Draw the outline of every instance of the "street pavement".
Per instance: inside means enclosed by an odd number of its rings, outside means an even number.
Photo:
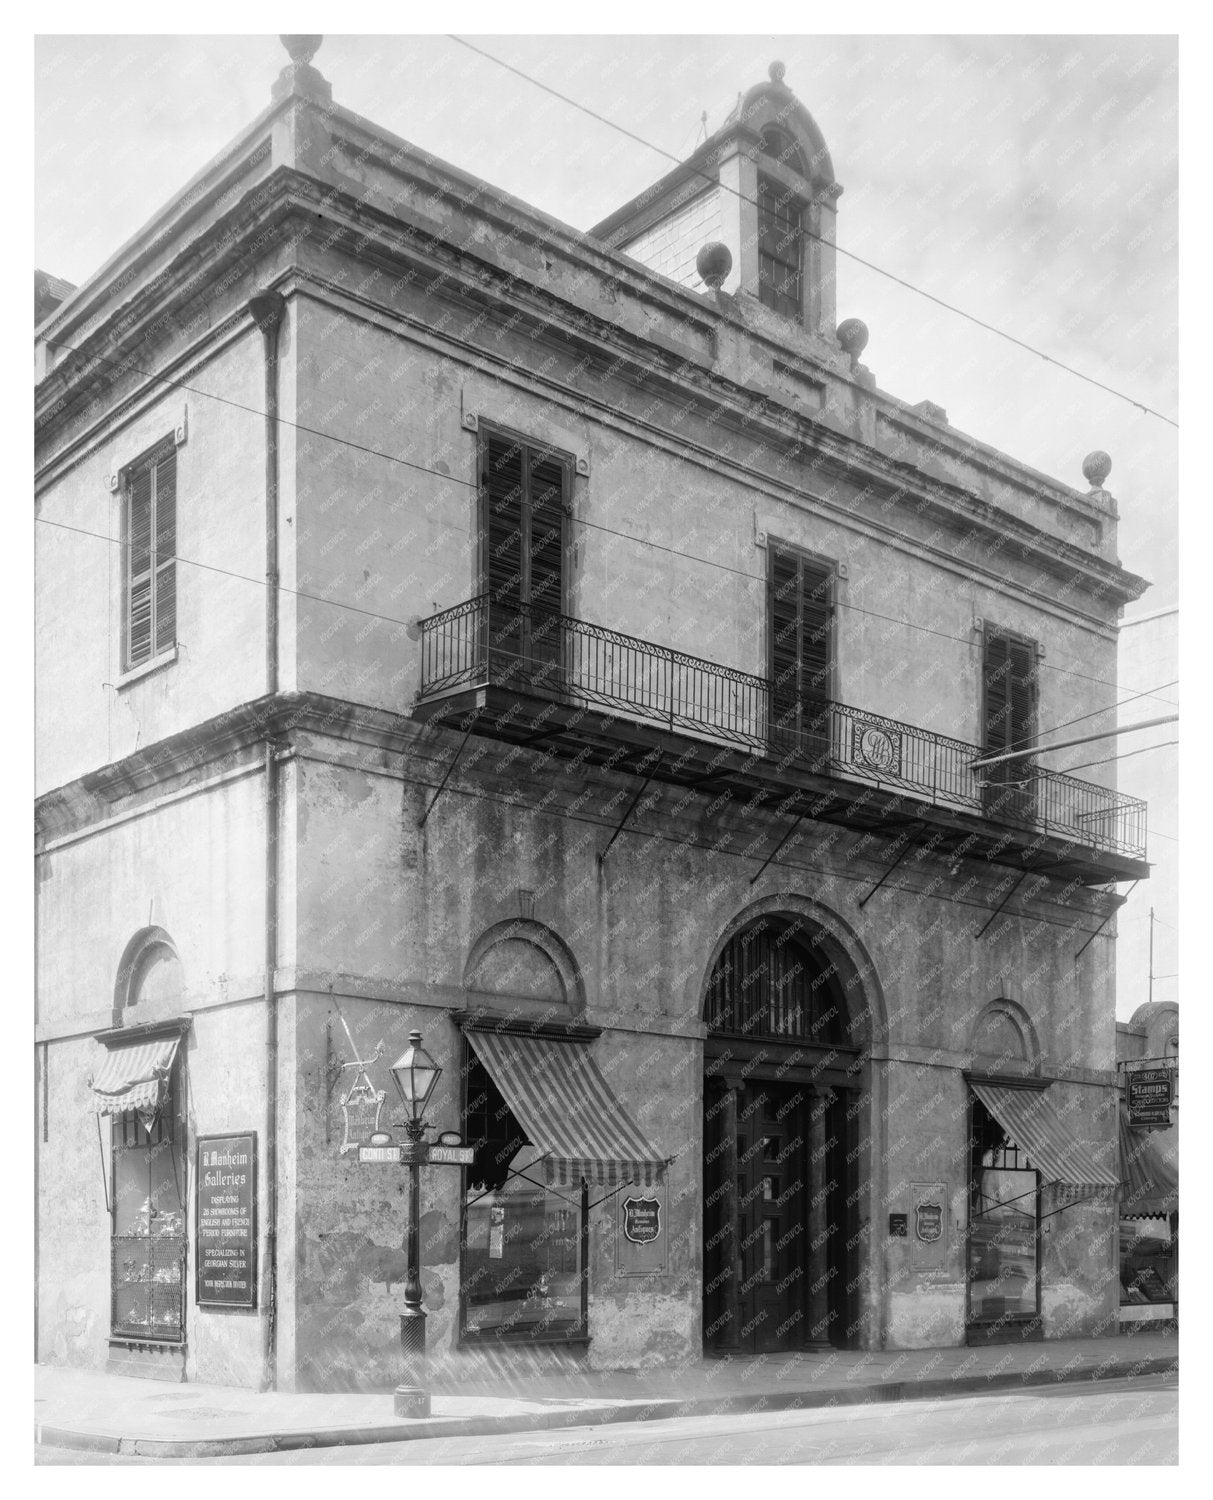
[[[34,1461],[39,1464],[369,1465],[456,1466],[751,1466],[756,1465],[993,1466],[1175,1465],[1178,1461],[1178,1382],[1176,1376],[1158,1375],[933,1400],[727,1416],[698,1416],[633,1424],[376,1443],[204,1459],[153,1458],[38,1447]]]

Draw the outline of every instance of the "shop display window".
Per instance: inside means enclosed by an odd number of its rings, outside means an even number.
[[[1153,1303],[1172,1303],[1177,1300],[1177,1260],[1169,1219],[1162,1217],[1120,1221],[1120,1277],[1122,1305],[1141,1305]]]
[[[186,1247],[184,1169],[173,1110],[172,1088],[151,1125],[133,1111],[114,1118],[112,1126],[113,1178],[111,1256],[112,1278],[112,1336],[180,1343],[184,1336],[184,1274]]]
[[[987,1322],[1035,1317],[1039,1311],[1039,1177],[1024,1155],[1008,1140],[1002,1128],[979,1100],[974,1099],[971,1153],[970,1218],[967,1269],[970,1321]]]
[[[584,1193],[575,1188],[546,1186],[542,1161],[488,1075],[473,1056],[468,1058],[465,1139],[476,1148],[476,1160],[467,1171],[463,1218],[462,1275],[462,1337],[471,1340],[565,1342],[585,1337]]]

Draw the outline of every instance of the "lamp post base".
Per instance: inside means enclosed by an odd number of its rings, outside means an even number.
[[[429,1392],[419,1387],[401,1386],[394,1390],[394,1414],[401,1418],[424,1418],[431,1416],[431,1405]]]

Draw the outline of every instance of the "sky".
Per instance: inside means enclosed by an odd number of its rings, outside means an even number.
[[[326,36],[314,64],[331,81],[336,102],[583,231],[663,174],[708,131],[714,130],[774,58],[824,134],[843,193],[838,205],[838,318],[861,316],[871,333],[863,358],[881,389],[912,403],[927,399],[945,408],[952,426],[1080,489],[1084,455],[1103,448],[1114,460],[1107,486],[1120,502],[1120,560],[1153,584],[1126,619],[1178,603],[1178,431],[1163,416],[1178,419],[1178,39],[1167,36],[494,36],[466,33],[466,40],[577,102],[568,104],[447,36]],[[40,36],[35,44],[35,254],[37,267],[78,284],[88,277],[269,102],[270,85],[287,58],[276,36]],[[1173,974],[1178,920],[1175,748],[1140,753],[1120,762],[1121,790],[1151,799],[1151,855],[1159,867],[1121,915],[1119,1016],[1145,998],[1143,919],[1152,903],[1171,929],[1161,973]],[[1125,634],[1121,697],[1176,678],[1174,618]],[[1094,746],[1091,758],[1174,739],[1175,725]],[[1177,687],[1132,703],[1122,722],[1174,711]],[[908,283],[1033,347],[1025,350],[899,283]],[[646,146],[577,109],[576,103],[626,128]],[[1176,980],[1155,985],[1155,998],[1178,998]],[[1058,367],[1062,363],[1121,394],[1111,394]]]

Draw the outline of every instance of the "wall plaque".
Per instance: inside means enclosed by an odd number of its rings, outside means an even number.
[[[256,1132],[197,1138],[196,1248],[196,1301],[201,1306],[223,1306],[253,1309],[257,1307]]]
[[[948,1237],[949,1215],[948,1187],[946,1182],[912,1184],[912,1209],[909,1218],[909,1236],[911,1244],[911,1263],[915,1269],[937,1271],[948,1265],[949,1249]]]
[[[666,1270],[668,1249],[667,1218],[664,1183],[653,1188],[627,1194],[616,1209],[616,1256],[617,1274],[622,1276],[650,1274]]]

